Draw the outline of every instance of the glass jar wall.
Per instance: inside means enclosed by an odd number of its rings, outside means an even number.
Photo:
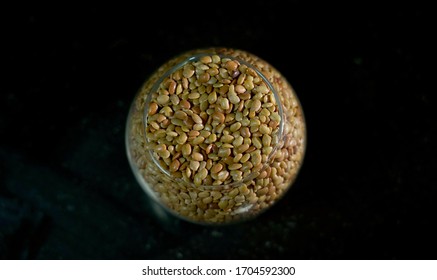
[[[181,219],[200,224],[226,224],[256,217],[279,200],[292,185],[298,174],[303,161],[306,145],[306,129],[304,116],[300,102],[288,81],[270,64],[256,56],[243,50],[212,48],[190,51],[171,59],[154,72],[145,82],[132,102],[126,129],[126,144],[129,162],[139,183],[146,193],[164,208]]]

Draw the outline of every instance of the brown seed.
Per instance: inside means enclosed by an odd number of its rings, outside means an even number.
[[[171,80],[169,84],[168,90],[169,94],[174,94],[176,89],[177,83],[173,80]]]
[[[211,173],[216,173],[220,172],[223,168],[223,165],[220,163],[218,163],[214,165],[211,169]]]
[[[175,172],[179,169],[180,165],[180,164],[179,160],[176,159],[172,161],[169,167],[170,172]]]
[[[225,119],[225,115],[223,113],[219,112],[216,112],[212,115],[213,119],[214,120],[220,123],[224,123]]]
[[[200,83],[204,83],[208,82],[210,78],[210,74],[206,72],[201,74],[200,73],[198,80]]]
[[[200,135],[200,132],[199,131],[191,130],[188,134],[189,137],[196,137]]]
[[[198,161],[203,161],[203,155],[201,153],[197,152],[193,152],[192,155],[193,160]]]
[[[248,127],[243,127],[242,129],[241,127],[240,133],[242,137],[246,138],[251,136],[251,135],[250,131]]]
[[[234,61],[231,60],[226,63],[226,68],[230,71],[234,71],[238,68],[238,64]]]
[[[149,112],[147,113],[151,116],[155,114],[156,114],[156,113],[158,110],[158,104],[154,102],[152,102],[149,107]]]
[[[204,56],[200,58],[200,61],[205,64],[208,64],[212,62],[212,60],[211,56]]]
[[[183,99],[183,100],[180,101],[180,106],[181,104],[182,108],[186,109],[190,109],[191,105],[189,101]]]

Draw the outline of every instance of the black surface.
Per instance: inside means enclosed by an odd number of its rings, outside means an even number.
[[[435,224],[436,151],[433,145],[436,133],[435,88],[426,85],[432,39],[430,9],[416,5],[383,7],[376,5],[335,6],[331,3],[322,6],[293,0],[289,7],[270,1],[266,4],[254,1],[244,5],[233,4],[232,13],[226,6],[187,2],[177,7],[167,4],[155,9],[119,10],[108,11],[90,8],[24,11],[7,11],[3,23],[1,63],[3,73],[0,88],[0,255],[4,259],[375,259],[435,259]],[[125,153],[124,132],[128,109],[138,89],[149,74],[168,59],[186,50],[211,46],[233,47],[247,50],[267,60],[284,74],[296,90],[305,111],[308,127],[308,147],[304,165],[295,185],[280,202],[256,220],[224,228],[194,226],[181,222],[160,220],[132,175]]]

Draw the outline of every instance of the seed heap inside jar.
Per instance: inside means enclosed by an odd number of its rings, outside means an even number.
[[[157,91],[152,94],[147,113],[146,137],[153,150],[153,156],[170,175],[196,185],[223,185],[237,182],[261,170],[269,158],[278,140],[281,118],[274,94],[271,89],[253,68],[230,58],[214,55],[201,57],[197,60],[189,62],[162,80]]]

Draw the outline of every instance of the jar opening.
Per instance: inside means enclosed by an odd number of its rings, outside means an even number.
[[[279,95],[269,80],[257,68],[243,60],[231,56],[203,53],[192,56],[177,64],[162,75],[152,87],[146,98],[143,114],[143,127],[149,154],[162,173],[167,177],[193,187],[206,189],[229,188],[249,181],[259,176],[274,158],[275,152],[283,146],[284,120],[285,116]],[[226,64],[227,68],[217,67],[217,59]],[[178,171],[183,166],[191,171]],[[164,144],[176,140],[176,145]],[[191,144],[187,143],[188,139],[192,139]],[[227,174],[226,180],[220,180]],[[220,140],[213,135],[220,135]],[[258,83],[255,89],[254,80]],[[232,163],[229,158],[232,152]],[[209,107],[205,108],[205,101]],[[192,160],[187,160],[186,155]],[[167,150],[171,146],[172,151]]]

